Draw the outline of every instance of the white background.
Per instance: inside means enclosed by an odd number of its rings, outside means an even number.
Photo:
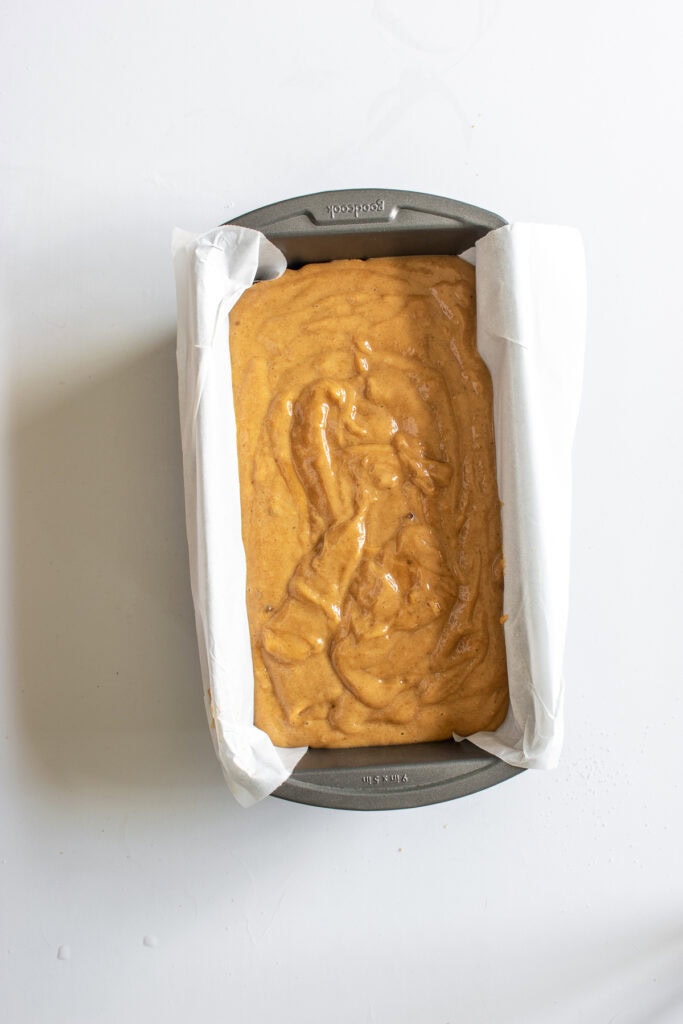
[[[0,1005],[7,1024],[54,1022],[318,1021],[384,1024],[634,1024],[683,1020],[683,898],[681,794],[681,384],[681,17],[674,2],[388,2],[179,2],[175,0],[5,0],[1,17],[2,407],[8,440],[3,454],[0,873]],[[169,248],[173,225],[202,230],[264,203],[316,190],[355,186],[396,187],[449,195],[521,220],[572,224],[582,229],[587,251],[590,309],[584,399],[576,442],[572,595],[566,659],[567,735],[561,768],[550,774],[530,772],[476,796],[424,809],[366,814],[310,808],[270,799],[246,812],[231,799],[213,754],[204,716],[187,569],[174,353],[175,303]]]

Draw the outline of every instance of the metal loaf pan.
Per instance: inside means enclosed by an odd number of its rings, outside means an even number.
[[[494,213],[444,197],[405,191],[374,189],[353,189],[319,193],[286,200],[241,215],[229,223],[259,229],[285,254],[289,267],[337,259],[412,255],[461,254],[490,231],[507,223]],[[452,741],[332,750],[309,749],[288,780],[273,794],[279,798],[320,806],[359,810],[380,810],[419,806],[464,796],[503,781],[522,772],[467,742],[457,743]]]

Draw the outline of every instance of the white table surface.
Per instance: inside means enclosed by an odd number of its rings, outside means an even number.
[[[0,868],[0,1003],[5,1022],[363,1022],[375,1024],[633,1024],[683,1021],[683,898],[680,743],[683,734],[681,630],[681,258],[676,238],[681,200],[681,16],[669,2],[415,2],[281,3],[6,0],[2,13],[0,76],[2,112],[2,400],[7,442],[3,449]],[[576,441],[572,600],[566,655],[567,733],[562,765],[552,773],[528,773],[473,797],[421,809],[367,814],[310,808],[270,799],[246,812],[232,801],[214,757],[204,717],[187,569],[174,355],[175,301],[168,245],[173,225],[202,230],[264,203],[312,191],[365,184],[445,194],[496,210],[509,219],[574,224],[586,238],[590,303],[584,400]]]

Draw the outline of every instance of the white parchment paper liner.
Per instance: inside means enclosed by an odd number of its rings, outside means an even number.
[[[475,246],[479,349],[492,374],[499,491],[501,495],[505,562],[505,629],[511,701],[508,716],[498,731],[468,736],[469,741],[519,767],[551,768],[557,763],[563,738],[562,665],[567,614],[571,496],[571,447],[581,391],[585,326],[585,274],[582,241],[575,229],[515,223],[491,232]],[[229,226],[198,236],[176,230],[173,241],[178,309],[178,374],[190,569],[206,707],[216,751],[232,793],[246,807],[275,790],[289,775],[306,749],[275,748],[268,736],[253,725],[253,673],[245,602],[246,568],[242,543],[235,425],[228,340],[229,311],[254,279],[278,277],[286,267],[284,256],[257,231]]]

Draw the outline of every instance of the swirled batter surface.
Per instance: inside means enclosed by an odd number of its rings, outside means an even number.
[[[249,288],[231,313],[230,341],[238,435],[243,532],[248,572],[247,602],[255,670],[255,722],[280,746],[340,747],[436,740],[496,728],[507,714],[508,692],[502,618],[503,568],[489,374],[475,347],[474,268],[453,256],[392,258],[312,264]]]

